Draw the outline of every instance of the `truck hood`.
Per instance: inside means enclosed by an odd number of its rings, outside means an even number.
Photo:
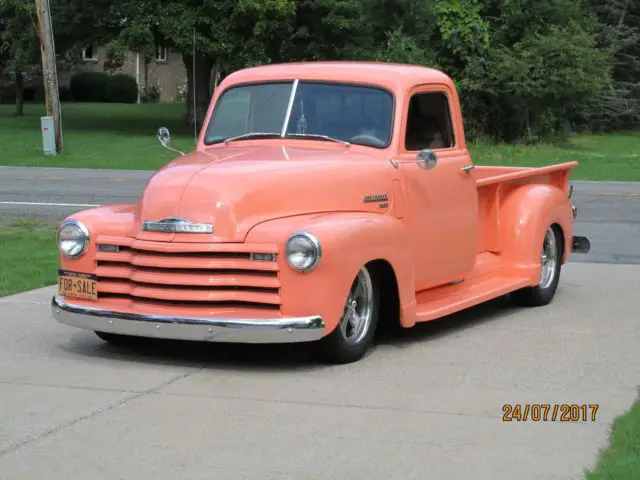
[[[352,211],[383,213],[388,209],[387,202],[365,202],[364,197],[370,195],[390,195],[389,165],[381,156],[340,147],[335,150],[260,145],[262,146],[232,146],[191,153],[167,165],[150,178],[141,196],[135,227],[136,237],[142,240],[188,242],[242,242],[252,227],[267,220],[310,213]],[[184,219],[196,223],[213,224],[213,234],[145,232],[142,227],[144,221],[157,221],[171,217]]]

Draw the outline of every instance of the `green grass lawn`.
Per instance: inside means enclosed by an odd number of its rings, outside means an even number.
[[[612,426],[609,445],[601,451],[595,468],[590,471],[586,472],[586,480],[637,480],[640,476],[640,400],[638,400],[627,413],[616,418]]]
[[[154,170],[175,158],[177,154],[164,149],[155,137],[159,126],[167,126],[172,133],[172,144],[183,151],[192,150],[195,144],[194,133],[182,122],[183,106],[171,104],[106,104],[62,103],[63,153],[58,156],[47,156],[43,154],[40,117],[46,114],[45,106],[38,104],[26,104],[24,117],[13,117],[13,106],[0,104],[0,166],[37,166],[136,169]]]
[[[54,284],[56,283],[58,264],[58,253],[55,240],[55,226],[47,225],[31,220],[15,220],[7,225],[0,225],[0,266],[0,297],[19,292]]]
[[[137,169],[154,170],[176,157],[175,153],[163,149],[155,138],[156,129],[163,124],[171,130],[174,147],[186,151],[193,150],[195,133],[181,121],[186,107],[176,104],[97,104],[63,103],[62,110],[64,144],[62,156],[49,157],[43,156],[39,117],[45,114],[44,106],[39,104],[26,104],[25,117],[13,117],[13,105],[0,105],[0,165],[5,165]],[[572,179],[640,181],[640,132],[576,136],[561,145],[541,145],[535,146],[475,144],[469,146],[474,162],[481,165],[539,166],[575,160],[580,162],[580,167],[572,172]]]
[[[471,145],[469,148],[475,163],[483,165],[530,166],[543,166],[555,163],[567,162],[577,160],[580,166],[571,172],[571,179],[582,180],[640,181],[640,131],[623,133],[596,135],[581,135],[572,137],[561,145],[539,145],[535,146],[513,145],[493,145],[485,144]]]

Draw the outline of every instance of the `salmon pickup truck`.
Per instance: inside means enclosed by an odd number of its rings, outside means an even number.
[[[60,254],[58,289],[52,300],[53,316],[61,323],[93,331],[103,340],[118,343],[147,337],[215,342],[267,343],[304,342],[326,362],[345,363],[361,360],[381,324],[411,327],[508,294],[520,306],[548,305],[556,293],[562,266],[573,252],[589,252],[589,239],[573,235],[576,214],[568,178],[577,161],[538,168],[474,166],[467,148],[458,94],[451,78],[439,71],[419,66],[358,62],[313,62],[252,67],[232,73],[216,88],[194,150],[168,163],[150,178],[137,204],[106,205],[73,214],[60,224],[57,237]],[[157,134],[161,143],[172,150],[169,131],[163,127]]]

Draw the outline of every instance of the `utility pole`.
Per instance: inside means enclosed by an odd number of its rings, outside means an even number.
[[[55,50],[50,10],[49,0],[35,0],[38,23],[38,33],[40,40],[40,45],[42,61],[44,85],[44,89],[47,115],[53,117],[55,140],[55,148],[57,153],[62,152],[62,137],[61,118]]]

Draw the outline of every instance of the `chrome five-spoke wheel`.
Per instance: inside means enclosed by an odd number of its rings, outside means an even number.
[[[377,280],[368,267],[364,265],[358,272],[350,287],[340,319],[336,328],[318,343],[319,352],[322,357],[332,363],[348,363],[356,361],[363,357],[371,343],[375,333],[379,311],[379,293]]]
[[[372,322],[373,314],[373,303],[374,299],[373,286],[371,276],[366,268],[362,268],[354,281],[346,302],[342,318],[340,322],[339,327],[346,342],[350,344],[359,344],[367,334]]]
[[[562,238],[560,230],[554,226],[549,226],[545,234],[543,239],[540,257],[540,263],[541,269],[539,282],[536,286],[524,288],[511,294],[511,298],[516,304],[526,306],[541,306],[550,303],[554,296],[558,285],[560,275],[562,260]]]
[[[558,262],[556,235],[553,228],[549,228],[546,233],[544,238],[541,259],[541,275],[540,284],[541,288],[548,288],[554,280],[555,275]]]

